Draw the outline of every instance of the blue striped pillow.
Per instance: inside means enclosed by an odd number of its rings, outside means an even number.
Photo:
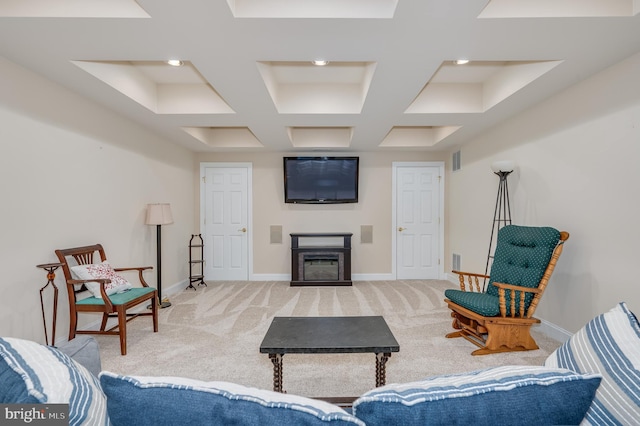
[[[594,318],[549,356],[545,363],[546,366],[567,368],[576,372],[589,373],[600,373],[603,377],[601,385],[587,414],[586,422],[596,425],[633,424],[640,424],[640,326],[636,318],[623,301],[609,311]]]
[[[364,426],[364,423],[337,406],[323,401],[292,395],[257,389],[226,382],[205,382],[186,378],[172,377],[156,377],[124,376],[104,371],[99,374],[102,387],[108,398],[107,403],[110,418],[114,425],[134,424],[138,426],[211,424],[220,425],[230,424],[239,425],[257,425],[300,426],[304,425],[341,426]]]
[[[601,379],[600,375],[592,374],[582,375],[568,370],[535,366],[502,366],[460,374],[436,376],[417,382],[389,385],[367,392],[353,403],[353,413],[369,426],[396,424],[409,425],[438,425],[461,424],[486,425],[509,424],[528,425],[555,424],[579,424],[590,405]]]
[[[69,404],[69,425],[108,425],[106,399],[95,376],[82,366],[57,349],[30,341],[13,338],[0,338],[0,376],[2,384],[0,392],[0,403],[13,404],[37,404],[56,403]]]

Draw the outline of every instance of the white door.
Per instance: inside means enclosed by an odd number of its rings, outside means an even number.
[[[417,163],[399,163],[394,165],[395,195],[395,219],[396,275],[397,279],[439,279],[443,270],[441,258],[443,252],[442,243],[442,233],[443,227],[441,221],[442,207],[443,165],[428,166]]]
[[[201,167],[203,173],[201,203],[201,224],[204,243],[205,263],[204,270],[205,280],[248,280],[249,276],[250,230],[250,187],[251,165],[234,163],[204,163]]]

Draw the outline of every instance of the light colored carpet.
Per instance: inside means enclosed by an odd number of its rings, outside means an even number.
[[[414,381],[431,375],[460,372],[500,365],[522,364],[541,365],[547,357],[560,343],[534,331],[534,337],[541,349],[533,351],[471,356],[476,347],[464,339],[445,339],[445,334],[452,331],[450,314],[443,300],[444,289],[455,287],[451,282],[433,280],[356,282],[350,287],[290,287],[288,282],[210,282],[207,287],[184,291],[170,298],[173,306],[159,311],[159,333],[153,333],[150,319],[144,316],[128,323],[128,355],[120,356],[118,337],[96,336],[100,346],[103,370],[130,375],[180,376],[209,381],[228,381],[259,388],[273,389],[273,367],[267,355],[259,353],[259,346],[274,316],[328,316],[383,315],[400,345],[400,352],[393,354],[387,364],[387,383]],[[289,354],[283,358],[284,388],[287,392],[307,396],[356,396],[375,387],[375,356],[371,354],[329,354],[325,355]]]

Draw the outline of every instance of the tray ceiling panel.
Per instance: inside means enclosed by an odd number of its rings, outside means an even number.
[[[640,52],[640,0],[238,0],[216,1],[188,0],[9,0],[0,2],[0,56],[128,118],[159,135],[196,152],[235,151],[280,151],[284,152],[405,150],[444,151],[463,145],[488,129],[607,67]],[[312,64],[314,60],[326,60],[324,67]],[[182,66],[169,66],[170,58]]]

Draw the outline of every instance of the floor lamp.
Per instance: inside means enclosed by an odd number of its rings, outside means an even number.
[[[489,269],[490,261],[493,257],[492,252],[494,240],[494,235],[501,227],[511,223],[511,217],[509,196],[507,178],[510,173],[515,169],[515,164],[512,160],[496,161],[491,166],[494,173],[500,178],[499,183],[492,227],[488,254],[485,271],[485,275],[489,275]]]
[[[173,221],[170,204],[166,203],[160,203],[156,204],[148,204],[145,224],[150,225],[156,225],[157,231],[157,286],[159,306],[161,308],[165,308],[171,306],[171,303],[167,300],[163,300],[162,296],[161,277],[161,226],[164,225],[173,223]]]

